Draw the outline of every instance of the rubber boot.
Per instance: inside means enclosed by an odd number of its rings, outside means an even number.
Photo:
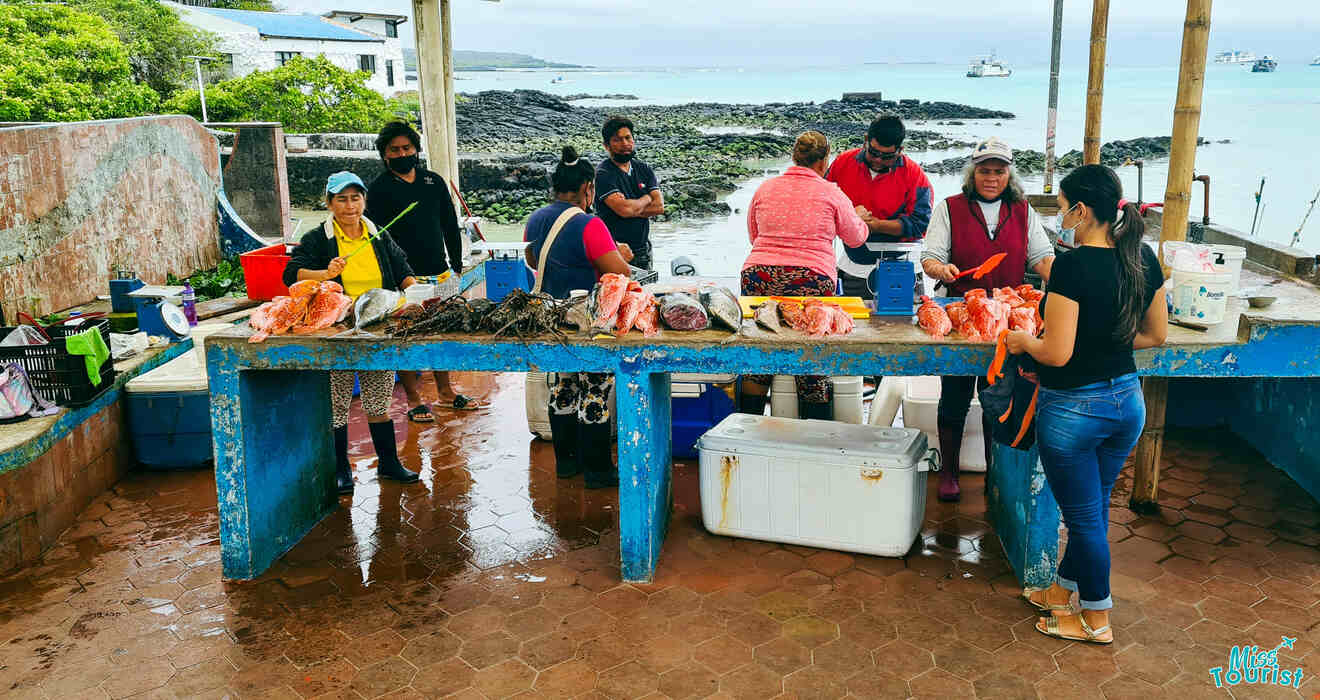
[[[799,417],[803,419],[824,420],[828,421],[833,419],[833,405],[829,402],[820,403],[804,401],[799,401]]]
[[[575,414],[559,415],[551,413],[549,419],[556,462],[556,474],[558,478],[572,478],[582,472],[577,449],[578,443],[578,421]]]
[[[336,459],[336,481],[338,494],[351,494],[354,490],[354,480],[347,452],[348,446],[348,430],[346,426],[333,429],[334,446]]]
[[[938,437],[940,445],[940,480],[938,490],[938,500],[945,502],[956,502],[960,500],[959,474],[960,452],[962,437],[962,430],[950,426],[938,425]]]
[[[586,424],[578,423],[578,440],[580,459],[579,463],[584,473],[585,486],[589,489],[600,489],[617,487],[619,483],[618,471],[612,458],[612,450],[610,445],[611,427],[609,423],[597,424]]]
[[[398,458],[393,424],[392,420],[378,423],[374,422],[368,423],[373,443],[378,459],[378,478],[391,480],[406,484],[414,483],[419,481],[419,474],[403,467]]]
[[[767,403],[768,395],[740,394],[740,413],[763,416],[765,412],[765,408]]]

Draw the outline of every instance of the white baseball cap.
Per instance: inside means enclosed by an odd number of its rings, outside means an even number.
[[[977,144],[973,151],[972,164],[978,164],[987,160],[996,159],[1009,164],[1013,163],[1013,151],[1009,146],[997,138],[991,137]]]

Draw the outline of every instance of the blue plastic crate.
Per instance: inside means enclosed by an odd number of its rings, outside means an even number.
[[[522,259],[493,259],[485,261],[485,279],[486,299],[497,303],[515,289],[521,289],[528,292],[532,287],[531,273]]]
[[[673,457],[693,460],[699,455],[696,446],[697,440],[726,417],[735,412],[734,401],[722,390],[714,385],[700,384],[701,392],[696,396],[675,396],[671,402],[672,429],[671,427]]]
[[[913,290],[915,282],[915,274],[913,263],[905,260],[877,262],[875,270],[871,273],[870,286],[874,293],[873,310],[874,315],[911,315],[913,311]]]

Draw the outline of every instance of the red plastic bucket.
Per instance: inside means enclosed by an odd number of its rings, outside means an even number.
[[[278,296],[288,295],[289,289],[282,281],[283,273],[290,257],[285,251],[285,244],[280,243],[239,255],[240,263],[243,270],[249,299],[261,301],[271,300]]]

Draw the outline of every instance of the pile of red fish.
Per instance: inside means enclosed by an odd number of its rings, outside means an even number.
[[[659,310],[654,296],[643,291],[640,284],[620,274],[608,273],[601,277],[596,303],[597,311],[592,327],[593,331],[600,332],[613,331],[616,337],[622,337],[634,328],[641,330],[647,338],[658,334],[660,330]]]
[[[817,338],[835,335],[846,335],[854,329],[854,322],[851,316],[838,305],[816,298],[807,298],[800,302],[788,299],[778,300],[778,312],[784,323],[791,328]]]
[[[972,342],[993,342],[1003,330],[1022,330],[1036,336],[1043,326],[1043,319],[1040,314],[1039,304],[1045,293],[1026,284],[1015,287],[1002,287],[989,294],[983,289],[968,290],[961,302],[953,302],[942,308],[925,296],[917,313],[919,326],[935,338],[942,339],[953,330]]]
[[[295,283],[289,287],[289,296],[280,296],[259,306],[251,315],[248,324],[258,332],[249,337],[248,342],[260,343],[270,336],[288,333],[305,333],[327,328],[343,320],[354,303],[352,299],[343,293],[343,287],[334,281],[319,282],[304,280]]]

